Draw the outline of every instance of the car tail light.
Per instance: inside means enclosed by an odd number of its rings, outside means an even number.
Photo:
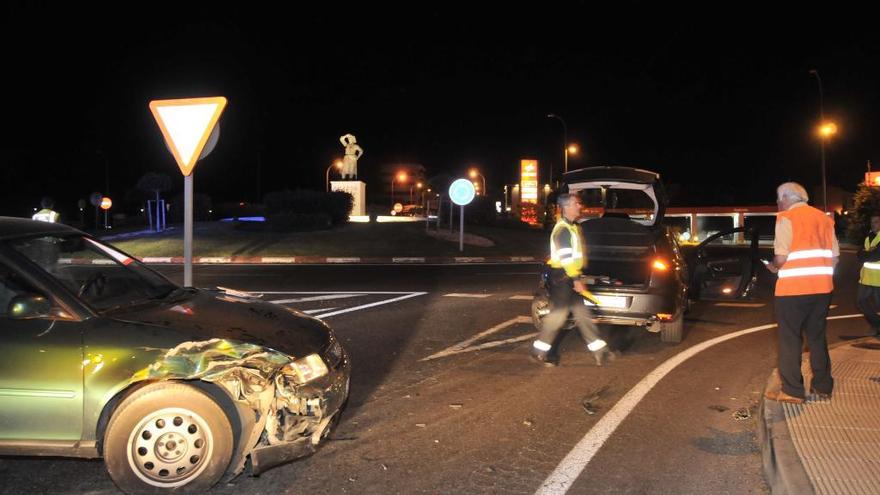
[[[667,261],[661,258],[655,258],[651,265],[653,270],[658,271],[669,271],[669,265]]]
[[[672,314],[661,313],[657,313],[657,318],[662,321],[668,321],[672,320],[673,316]]]

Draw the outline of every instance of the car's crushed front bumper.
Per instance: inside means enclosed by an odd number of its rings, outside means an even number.
[[[275,399],[265,419],[265,425],[259,442],[250,453],[252,474],[257,475],[274,466],[311,454],[330,431],[332,425],[336,421],[349,393],[350,365],[346,356],[335,369],[330,370],[329,374],[306,385],[297,387],[291,386],[283,375],[277,376]]]

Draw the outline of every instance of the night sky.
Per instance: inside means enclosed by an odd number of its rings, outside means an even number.
[[[696,4],[692,7],[651,7],[638,3],[618,3],[607,11],[582,2],[538,3],[517,8],[510,3],[476,11],[473,3],[410,4],[404,8],[333,6],[317,9],[266,2],[247,7],[208,3],[183,9],[175,3],[147,2],[99,7],[74,2],[63,6],[4,5],[0,27],[3,55],[3,132],[0,141],[2,214],[21,215],[49,194],[64,208],[95,191],[105,192],[105,164],[110,163],[109,194],[136,202],[135,183],[146,171],[170,174],[179,193],[183,182],[146,105],[151,99],[225,95],[229,100],[216,150],[195,168],[195,189],[216,201],[254,201],[267,192],[284,188],[323,189],[325,168],[343,152],[338,137],[353,132],[366,153],[358,165],[371,203],[388,187],[386,173],[399,165],[422,164],[428,176],[459,175],[475,164],[485,173],[490,193],[516,181],[519,158],[537,158],[542,166],[541,183],[548,182],[548,165],[562,169],[562,125],[545,115],[555,113],[567,120],[569,141],[580,144],[583,154],[570,159],[569,169],[595,165],[628,165],[658,171],[673,193],[673,205],[773,204],[775,186],[788,179],[802,182],[809,190],[821,183],[819,142],[813,133],[819,114],[819,89],[809,69],[817,69],[823,81],[825,117],[836,120],[840,132],[826,149],[828,184],[853,191],[863,176],[867,159],[880,162],[880,43],[866,12],[836,6],[839,15],[792,6],[774,13],[759,4]]]

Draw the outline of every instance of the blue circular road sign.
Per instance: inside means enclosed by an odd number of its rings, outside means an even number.
[[[450,186],[449,191],[449,195],[451,199],[455,204],[463,206],[469,204],[475,196],[475,188],[473,184],[470,180],[461,178],[454,181]]]

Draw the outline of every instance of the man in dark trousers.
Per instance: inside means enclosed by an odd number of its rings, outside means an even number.
[[[864,241],[864,247],[860,249],[857,255],[859,260],[862,264],[858,288],[856,305],[863,314],[871,328],[872,335],[880,337],[880,317],[877,312],[880,308],[880,250],[878,246],[880,242],[880,214],[875,213],[870,216],[870,231]]]
[[[833,272],[839,256],[839,247],[834,231],[833,220],[820,210],[807,205],[808,195],[800,184],[789,182],[777,187],[777,203],[779,211],[776,221],[774,248],[774,260],[768,264],[768,269],[778,275],[775,291],[775,312],[777,317],[779,346],[778,367],[782,389],[766,391],[766,399],[798,404],[804,402],[806,396],[801,367],[803,339],[802,332],[806,337],[810,352],[810,364],[813,375],[810,390],[821,398],[830,398],[833,387],[830,358],[827,346],[826,323],[833,287]]]
[[[538,338],[533,344],[531,358],[545,365],[552,366],[557,365],[554,350],[559,334],[570,314],[573,315],[576,325],[589,350],[593,353],[598,366],[602,366],[607,357],[613,357],[606,342],[601,339],[584,300],[584,294],[589,294],[582,279],[583,275],[582,270],[587,264],[586,248],[580,228],[576,221],[581,215],[581,202],[576,194],[560,194],[556,200],[561,211],[561,215],[551,234],[550,246],[551,256],[548,263],[551,267],[549,288],[550,296],[550,312],[544,317]]]

